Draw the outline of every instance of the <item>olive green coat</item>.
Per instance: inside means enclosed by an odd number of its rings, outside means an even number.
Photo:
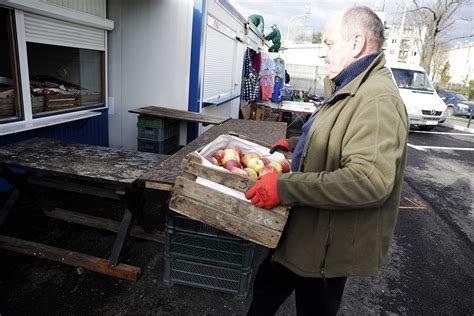
[[[308,134],[300,163],[300,171],[281,175],[278,179],[278,192],[283,205],[292,206],[284,234],[274,254],[274,259],[299,275],[307,277],[371,276],[378,274],[392,239],[397,217],[406,159],[406,148],[409,125],[406,110],[388,70],[384,68],[385,58],[381,53],[365,71],[340,90],[332,103],[322,106]],[[326,95],[331,95],[335,88],[332,81],[326,80]],[[295,147],[297,139],[289,139],[290,146]]]

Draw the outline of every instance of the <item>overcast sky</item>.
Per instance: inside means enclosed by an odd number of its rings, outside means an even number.
[[[391,24],[393,20],[401,21],[403,9],[403,0],[373,0],[369,1],[359,0],[332,0],[328,1],[322,0],[298,1],[279,0],[228,0],[232,5],[237,8],[242,15],[246,17],[252,14],[259,14],[263,16],[265,21],[265,34],[269,33],[271,24],[277,24],[282,35],[282,41],[286,38],[287,29],[289,20],[292,16],[304,15],[306,6],[311,9],[311,15],[305,18],[295,18],[291,25],[295,23],[301,23],[313,27],[314,31],[323,31],[325,23],[330,16],[343,9],[356,5],[365,5],[373,9],[385,9],[387,22]],[[474,1],[470,1],[470,3],[457,12],[457,16],[466,19],[470,19],[470,22],[460,20],[454,23],[452,27],[444,36],[457,37],[474,33]],[[469,39],[457,40],[464,43],[469,40],[473,43],[474,37]],[[450,44],[455,44],[455,41]],[[411,3],[409,0],[406,2]]]

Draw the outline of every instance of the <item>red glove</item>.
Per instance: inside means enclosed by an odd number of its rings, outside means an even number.
[[[278,195],[277,188],[277,179],[279,174],[276,172],[272,172],[259,177],[257,182],[244,194],[247,199],[251,199],[251,203],[260,207],[269,209],[282,203]]]
[[[279,140],[273,144],[270,149],[270,154],[272,154],[276,151],[283,151],[287,152],[290,151],[289,144],[287,140]]]

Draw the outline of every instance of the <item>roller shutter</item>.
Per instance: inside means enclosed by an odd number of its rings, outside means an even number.
[[[31,42],[53,45],[88,49],[105,51],[105,31],[100,29],[85,26],[64,21],[41,16],[25,12],[24,17],[26,41]]]

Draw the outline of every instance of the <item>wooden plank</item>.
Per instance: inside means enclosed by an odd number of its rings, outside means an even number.
[[[112,220],[80,213],[58,208],[42,212],[48,217],[66,221],[72,223],[79,224],[94,228],[101,229],[113,232],[118,232],[120,226],[120,222]],[[164,243],[165,239],[164,233],[160,232],[149,233],[144,231],[140,226],[132,225],[130,236],[141,239],[148,240],[161,243]]]
[[[173,195],[170,204],[170,209],[194,219],[211,225],[215,227],[229,232],[237,236],[274,249],[277,245],[280,237],[280,233],[263,226],[257,225],[240,220],[233,215],[216,209],[212,209],[207,205],[180,195]]]
[[[145,188],[158,190],[167,191],[172,191],[174,186],[173,184],[163,183],[151,181],[148,181],[144,180],[146,181],[141,181],[141,182]]]
[[[133,219],[133,215],[128,208],[126,208],[115,240],[112,249],[110,257],[108,263],[109,266],[114,267],[118,264],[121,257],[123,248],[126,240],[130,232],[131,227],[131,223]]]
[[[137,281],[141,273],[141,268],[125,264],[119,264],[115,267],[109,267],[106,259],[101,258],[67,250],[21,239],[0,235],[0,249],[8,250],[19,253],[47,259],[66,264],[87,269],[93,271],[132,281]]]
[[[180,195],[205,204],[214,209],[234,215],[240,221],[246,221],[255,224],[261,225],[277,231],[282,231],[286,223],[287,209],[282,207],[276,207],[272,209],[266,209],[260,208],[248,202],[233,196],[226,194],[189,180],[178,176],[174,190],[174,194]]]
[[[183,121],[198,122],[208,124],[212,124],[216,125],[221,124],[226,121],[230,119],[229,117],[224,117],[211,115],[200,113],[178,110],[172,108],[168,108],[155,106],[148,106],[135,109],[128,111],[132,113],[148,116],[160,118],[167,118],[183,120]]]
[[[216,169],[204,166],[201,164],[191,161],[183,160],[182,168],[183,172],[189,173],[209,180],[232,188],[243,193],[245,193],[256,181],[238,174]]]

